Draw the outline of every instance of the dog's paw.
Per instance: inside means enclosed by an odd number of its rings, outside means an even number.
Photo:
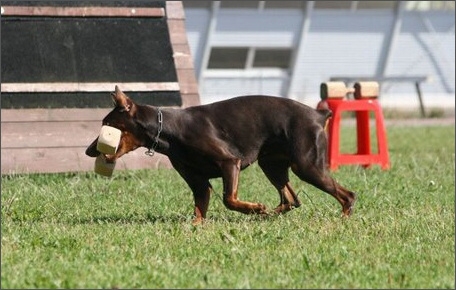
[[[203,224],[203,223],[205,219],[201,217],[195,217],[192,222],[193,227],[194,226],[198,226],[202,224]]]
[[[267,214],[267,209],[265,205],[260,203],[256,203],[253,209],[253,211],[254,213],[262,215],[267,215],[268,213]]]
[[[353,212],[353,206],[352,206],[348,208],[344,208],[342,212],[342,217],[346,218],[350,217]]]
[[[274,213],[277,214],[284,214],[290,211],[296,207],[297,206],[295,206],[291,204],[280,204],[274,209]]]
[[[287,204],[281,203],[274,209],[274,213],[277,214],[284,214],[290,211],[291,210],[301,206],[301,204],[300,203],[295,205],[293,204]]]
[[[344,205],[342,210],[342,214],[344,217],[348,217],[353,213],[354,209],[354,207],[356,200],[354,197],[350,202],[348,202]]]

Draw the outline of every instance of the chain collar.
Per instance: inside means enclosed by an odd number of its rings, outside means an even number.
[[[155,151],[158,146],[160,134],[161,134],[163,127],[163,116],[162,112],[160,108],[157,108],[158,112],[158,131],[153,143],[151,147],[149,147],[145,154],[151,157],[155,154]]]

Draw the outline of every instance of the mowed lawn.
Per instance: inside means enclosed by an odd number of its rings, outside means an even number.
[[[302,206],[285,215],[261,218],[229,211],[221,204],[222,186],[220,179],[211,180],[215,190],[211,200],[207,223],[196,227],[191,225],[193,206],[192,194],[174,170],[116,171],[110,180],[92,172],[84,173],[18,175],[2,176],[1,257],[1,288],[380,288],[455,288],[455,126],[416,127],[396,126],[388,128],[389,149],[392,168],[385,172],[377,166],[367,169],[356,166],[343,166],[332,174],[341,184],[359,193],[353,216],[347,219],[341,218],[341,207],[332,197],[302,182],[291,174],[292,182],[302,202]],[[240,199],[265,203],[271,210],[279,203],[278,195],[256,164],[241,173]],[[355,131],[351,128],[343,128],[343,150],[352,150]]]

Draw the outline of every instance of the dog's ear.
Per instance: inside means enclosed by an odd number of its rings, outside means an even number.
[[[125,94],[121,91],[117,85],[115,87],[115,92],[111,94],[114,103],[116,107],[122,108],[123,112],[124,111],[130,112],[130,111],[133,107],[134,104],[132,100]]]

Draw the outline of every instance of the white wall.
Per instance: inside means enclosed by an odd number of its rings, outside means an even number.
[[[207,103],[244,94],[261,94],[280,95],[296,99],[313,106],[319,99],[319,85],[333,76],[368,76],[375,75],[385,58],[382,52],[385,43],[389,37],[394,20],[394,12],[389,10],[313,10],[310,14],[310,25],[308,31],[302,34],[305,12],[300,10],[286,10],[220,9],[214,19],[216,23],[214,33],[207,39],[207,33],[211,14],[209,9],[186,9],[186,22],[189,41],[197,70],[202,69],[200,81],[200,93],[202,102]],[[454,11],[403,11],[400,15],[400,32],[395,39],[391,48],[385,70],[385,76],[398,76],[425,75],[430,77],[431,81],[421,84],[425,106],[455,107],[455,20]],[[265,69],[243,70],[207,70],[199,67],[202,61],[205,46],[289,47],[296,49],[301,40],[301,36],[305,37],[301,46],[302,53],[291,65],[294,70]],[[418,104],[414,85],[410,83],[383,83],[381,99],[385,106],[406,107],[414,107]],[[289,87],[292,70],[297,75],[293,87]]]

